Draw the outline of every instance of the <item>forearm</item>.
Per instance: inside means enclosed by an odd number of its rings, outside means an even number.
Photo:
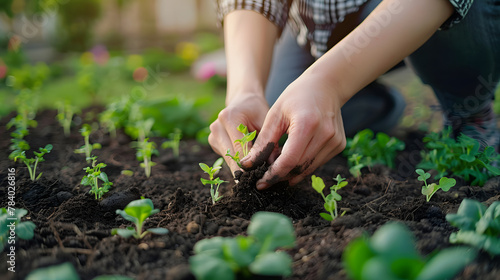
[[[423,45],[453,13],[453,6],[446,0],[384,0],[370,15],[367,19],[340,42],[316,62],[302,75],[303,78],[314,79],[327,88],[328,92],[332,92],[338,95],[338,100],[342,105],[358,91],[384,73],[400,61]]]
[[[278,27],[258,13],[251,11],[239,10],[228,13],[224,19],[224,27],[225,47],[227,63],[228,83],[226,101],[226,106],[237,94],[263,94],[269,73],[272,57],[273,47],[278,35]]]

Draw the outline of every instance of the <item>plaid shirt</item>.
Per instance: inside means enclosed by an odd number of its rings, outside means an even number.
[[[302,46],[309,45],[311,50],[311,54],[317,58],[324,54],[328,49],[328,41],[336,24],[343,21],[346,15],[356,12],[367,0],[270,0],[217,0],[217,14],[221,23],[226,14],[234,10],[252,10],[261,14],[277,26],[282,31],[287,22],[296,35],[298,44]],[[455,13],[442,27],[443,29],[448,28],[462,19],[467,13],[474,0],[449,0],[455,8]]]

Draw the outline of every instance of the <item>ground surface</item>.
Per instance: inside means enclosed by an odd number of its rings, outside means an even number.
[[[214,207],[210,201],[209,188],[202,185],[199,178],[205,175],[198,166],[198,162],[213,163],[218,157],[208,148],[190,141],[182,142],[180,159],[174,160],[169,150],[160,150],[161,156],[153,159],[158,163],[153,169],[151,178],[147,179],[135,158],[135,151],[130,146],[130,140],[120,133],[116,140],[99,131],[92,135],[91,142],[100,142],[104,148],[93,153],[109,166],[103,169],[115,185],[102,201],[98,202],[88,192],[90,188],[79,185],[87,165],[83,155],[72,153],[84,142],[74,128],[71,137],[65,138],[56,120],[54,110],[40,113],[38,129],[31,129],[27,139],[33,149],[51,143],[55,147],[40,166],[43,176],[36,184],[29,181],[28,170],[22,165],[8,160],[10,135],[6,133],[5,124],[12,115],[0,120],[0,201],[2,206],[6,205],[7,168],[16,167],[16,207],[30,210],[27,217],[36,224],[34,240],[19,240],[16,252],[16,273],[7,273],[6,251],[0,257],[0,279],[22,279],[35,268],[70,261],[84,280],[103,274],[118,274],[140,279],[193,279],[189,272],[188,259],[196,242],[202,239],[217,236],[234,236],[245,233],[252,214],[260,210],[280,212],[292,218],[297,238],[297,247],[288,251],[293,259],[293,276],[289,279],[347,279],[340,260],[343,249],[350,241],[366,231],[370,234],[388,221],[402,221],[416,234],[418,250],[423,254],[429,254],[434,250],[449,247],[448,237],[455,229],[446,222],[445,215],[456,211],[462,199],[466,197],[489,203],[499,198],[500,189],[499,180],[491,180],[482,188],[468,186],[462,183],[447,193],[439,192],[426,204],[412,170],[418,160],[421,134],[406,133],[407,150],[398,157],[396,170],[377,167],[365,171],[360,180],[350,176],[344,158],[337,157],[314,173],[324,179],[328,187],[334,182],[332,178],[339,174],[348,178],[349,185],[338,192],[344,197],[339,204],[347,213],[330,224],[319,217],[322,207],[321,197],[313,191],[308,180],[294,187],[283,185],[266,192],[256,192],[251,184],[234,184],[226,166],[220,174],[223,180],[232,181],[220,187],[224,198]],[[114,212],[141,196],[151,199],[160,212],[146,220],[146,227],[164,227],[170,230],[168,235],[146,237],[140,241],[110,235],[111,228],[131,225]],[[497,279],[500,274],[500,258],[492,259],[483,253],[455,279]],[[125,168],[134,171],[132,178],[120,173]]]

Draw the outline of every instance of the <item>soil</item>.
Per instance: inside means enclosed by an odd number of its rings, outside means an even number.
[[[421,133],[405,132],[407,149],[398,156],[397,167],[393,170],[378,166],[364,170],[360,179],[354,178],[349,174],[345,159],[339,156],[318,169],[314,174],[323,178],[328,186],[333,184],[333,178],[338,174],[348,179],[349,185],[339,191],[343,198],[339,205],[346,214],[330,223],[320,218],[322,199],[311,187],[310,181],[306,180],[295,186],[280,184],[263,191],[256,191],[255,183],[267,167],[263,165],[253,171],[237,174],[238,184],[234,182],[228,168],[224,167],[219,176],[229,182],[222,185],[220,190],[224,196],[216,205],[212,205],[208,187],[201,185],[200,178],[206,176],[197,164],[201,162],[212,164],[218,157],[210,148],[190,140],[182,141],[180,158],[174,159],[170,150],[160,150],[160,156],[152,159],[159,164],[153,167],[151,178],[146,178],[136,159],[128,137],[121,133],[113,140],[101,129],[91,135],[91,143],[102,143],[102,149],[93,151],[99,161],[108,164],[103,170],[114,184],[102,201],[96,201],[88,188],[79,184],[87,164],[83,155],[72,153],[84,143],[75,127],[71,136],[65,137],[55,117],[56,111],[45,111],[38,114],[38,126],[26,138],[33,150],[50,143],[55,147],[38,168],[43,174],[40,180],[31,183],[26,166],[8,160],[10,136],[5,126],[13,114],[0,120],[0,201],[2,206],[7,205],[7,168],[16,168],[16,208],[26,208],[29,212],[25,218],[37,224],[33,240],[17,240],[15,273],[7,272],[6,251],[0,255],[0,279],[24,279],[33,269],[71,261],[82,279],[90,279],[103,274],[125,275],[137,279],[195,279],[189,271],[188,260],[197,241],[216,236],[234,236],[245,234],[251,215],[258,211],[270,211],[282,213],[293,219],[298,244],[287,252],[293,257],[293,275],[286,279],[347,279],[341,261],[342,250],[350,241],[366,232],[370,234],[388,221],[398,221],[407,225],[416,236],[418,250],[424,255],[451,246],[448,241],[449,234],[456,230],[445,221],[445,214],[455,212],[463,198],[471,198],[489,204],[499,199],[500,187],[498,178],[491,180],[483,187],[468,186],[462,182],[448,192],[437,192],[428,204],[420,193],[421,186],[412,172],[419,155]],[[146,220],[145,227],[164,227],[170,231],[167,235],[148,235],[140,241],[110,235],[110,229],[132,225],[114,212],[142,196],[152,199],[156,209],[162,210]],[[500,257],[492,258],[484,252],[455,279],[497,279],[500,274]],[[122,169],[134,171],[133,177],[121,174]],[[95,116],[97,108],[85,112],[85,116]],[[155,138],[160,145],[163,139]]]

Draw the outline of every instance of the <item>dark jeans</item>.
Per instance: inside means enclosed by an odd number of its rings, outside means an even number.
[[[465,116],[475,113],[491,103],[494,97],[495,90],[500,80],[500,0],[476,0],[465,18],[459,23],[447,30],[438,31],[420,48],[404,60],[410,66],[426,85],[431,86],[441,104],[443,111],[447,114]],[[290,31],[285,30],[275,50],[271,72],[266,91],[266,96],[269,104],[273,104],[283,90],[303,72],[315,60],[308,51],[299,47]],[[359,11],[348,18],[334,30],[334,38],[332,42],[332,46],[346,35],[365,18],[382,0],[370,0]],[[370,94],[373,83],[352,98],[343,108],[344,122],[351,122],[344,115],[349,113],[351,107],[358,112],[364,112],[358,106],[370,106],[372,110],[377,107],[385,109],[383,105],[383,100],[378,103],[369,98],[371,104],[357,104],[356,99],[361,100],[358,96]],[[356,125],[355,121],[353,126],[345,125],[346,129]],[[424,14],[421,20],[425,20]]]

